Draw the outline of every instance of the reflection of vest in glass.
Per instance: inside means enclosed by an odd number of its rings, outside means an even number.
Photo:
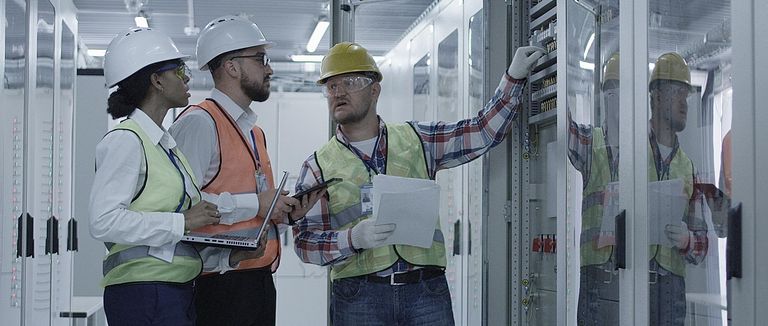
[[[220,165],[218,173],[200,190],[212,194],[219,194],[223,192],[236,193],[255,193],[258,188],[256,178],[257,164],[252,147],[246,139],[251,135],[243,135],[236,123],[220,106],[211,99],[207,99],[196,106],[190,106],[182,112],[180,116],[196,110],[202,109],[212,117],[216,127],[220,156]],[[277,226],[269,227],[268,241],[265,253],[261,258],[244,260],[240,263],[238,270],[270,267],[273,272],[278,268],[280,253],[280,246],[278,238]],[[274,189],[274,183],[270,160],[266,149],[264,133],[258,126],[254,126],[253,130],[261,171],[266,177],[267,184],[265,189]],[[196,229],[195,231],[215,233],[228,233],[236,235],[246,229],[258,229],[264,220],[262,216],[255,216],[254,218],[229,225],[211,225]]]
[[[331,228],[338,230],[349,229],[370,216],[362,214],[360,199],[360,186],[369,182],[369,176],[364,164],[358,156],[334,137],[314,154],[325,180],[335,177],[343,178],[343,181],[328,188]],[[436,228],[431,249],[402,245],[395,245],[363,250],[342,263],[332,266],[331,276],[332,280],[374,273],[390,267],[400,258],[415,266],[431,266],[446,267],[444,237],[437,222]],[[421,139],[409,124],[400,125],[387,125],[387,139],[386,174],[394,176],[429,179]]]
[[[178,242],[176,248],[173,259],[170,263],[148,255],[149,246],[138,246],[119,244],[107,244],[109,251],[103,262],[104,279],[101,286],[138,282],[161,282],[184,283],[192,280],[202,271],[202,262],[196,250],[188,244]],[[116,126],[113,130],[117,129],[130,131],[137,135],[141,142],[146,160],[146,180],[144,186],[128,207],[129,210],[139,212],[175,212],[184,193],[182,177],[171,161],[166,151],[158,144],[154,144],[143,130],[134,120],[127,119]],[[190,172],[189,164],[180,151],[174,150],[180,167]],[[195,204],[200,200],[189,203],[189,196],[185,196],[185,201],[183,209]]]
[[[581,266],[602,264],[608,261],[614,246],[608,246],[597,248],[603,214],[603,204],[605,185],[610,182],[610,169],[605,144],[605,138],[602,128],[593,128],[592,160],[589,179],[583,190],[581,244],[580,248]],[[655,259],[662,267],[680,276],[685,276],[685,263],[681,253],[677,249],[652,244],[649,248],[650,257]],[[684,190],[688,198],[692,197],[693,189],[693,169],[692,162],[679,147],[669,167],[669,179],[683,179]],[[648,170],[649,182],[657,181],[658,177],[653,156],[649,154]],[[649,144],[649,153],[652,152]]]

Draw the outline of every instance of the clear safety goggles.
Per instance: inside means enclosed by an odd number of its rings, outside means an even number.
[[[373,79],[363,76],[346,76],[344,77],[327,82],[322,88],[322,92],[325,97],[334,96],[341,92],[352,93],[357,92],[369,86],[373,83]]]
[[[175,63],[170,63],[158,69],[155,73],[160,73],[171,70],[174,70],[175,75],[183,81],[186,77],[191,77],[191,69],[184,63],[179,64]]]

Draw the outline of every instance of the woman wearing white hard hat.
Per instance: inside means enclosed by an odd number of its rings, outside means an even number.
[[[104,73],[109,87],[119,87],[109,96],[107,112],[115,119],[128,117],[106,134],[96,148],[96,173],[90,199],[90,231],[93,237],[104,242],[109,251],[103,262],[104,306],[109,325],[194,325],[193,282],[204,267],[196,248],[179,241],[186,231],[209,224],[219,223],[217,206],[202,200],[196,181],[183,154],[178,150],[172,137],[161,125],[169,108],[186,106],[188,102],[188,69],[184,62],[188,57],[180,52],[169,37],[158,31],[146,28],[133,28],[116,36],[109,45],[105,57]]]

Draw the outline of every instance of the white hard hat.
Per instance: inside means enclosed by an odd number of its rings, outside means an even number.
[[[218,17],[206,25],[204,29],[200,34],[197,42],[196,51],[197,60],[200,70],[208,70],[208,63],[216,57],[224,53],[236,50],[257,46],[263,46],[270,47],[275,44],[266,40],[263,34],[257,25],[246,18],[238,16],[229,16]]]
[[[190,57],[181,53],[171,39],[165,34],[159,31],[148,28],[138,28],[134,27],[116,36],[109,44],[105,54],[104,71],[106,82],[108,87],[112,87],[141,69],[151,64],[168,60],[179,59],[185,60]]]

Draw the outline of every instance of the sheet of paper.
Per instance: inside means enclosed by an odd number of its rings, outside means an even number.
[[[619,198],[619,182],[611,182],[605,185],[603,204],[603,215],[601,223],[600,233],[598,237],[598,241],[597,248],[600,248],[611,245],[615,245],[615,217],[620,213]]]
[[[385,244],[403,244],[427,248],[431,247],[439,215],[439,197],[440,187],[432,180],[407,178],[383,175],[376,175],[373,179],[373,202],[374,206],[373,215],[377,225],[392,223],[397,225],[393,234],[386,240]]]
[[[680,179],[673,179],[648,183],[648,208],[649,244],[653,245],[658,244],[672,248],[672,242],[667,237],[664,232],[666,225],[681,225],[682,221],[688,202],[688,198],[684,191],[683,181]]]

